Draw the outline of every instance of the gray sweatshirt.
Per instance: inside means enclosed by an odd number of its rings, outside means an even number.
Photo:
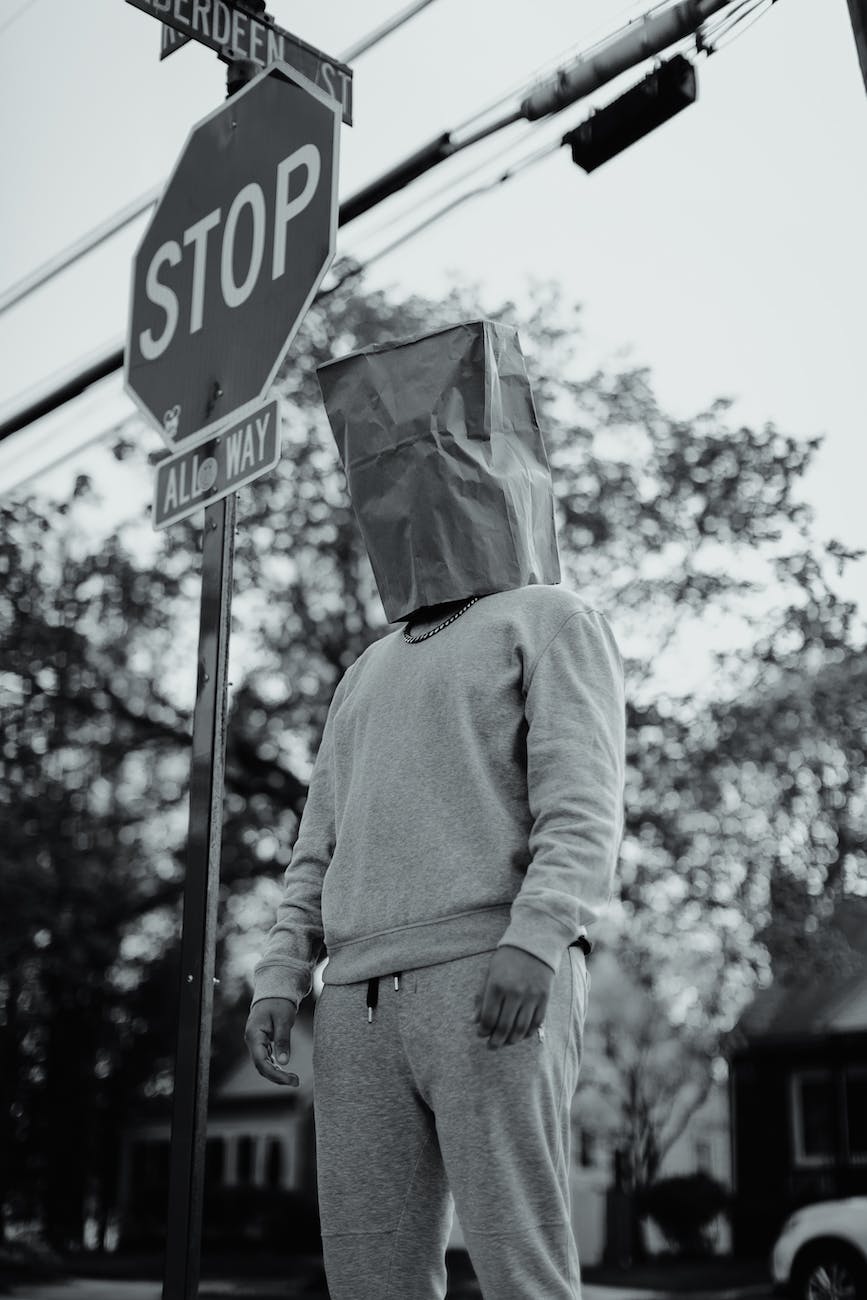
[[[329,958],[322,977],[327,985],[356,982],[513,945],[539,958],[557,972],[564,953],[600,915],[610,899],[624,821],[625,700],[622,658],[606,618],[562,586],[534,585],[485,596],[446,628],[418,644],[406,644],[402,628],[371,644],[341,678],[330,706],[276,920],[254,971],[254,1001],[278,995],[298,1003],[310,991],[324,936]]]

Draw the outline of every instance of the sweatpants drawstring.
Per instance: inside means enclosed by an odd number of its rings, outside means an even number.
[[[372,1023],[373,1011],[378,1003],[379,981],[379,977],[374,977],[369,980],[367,992],[368,1023]],[[399,990],[399,980],[402,973],[395,973],[393,977],[395,990]]]

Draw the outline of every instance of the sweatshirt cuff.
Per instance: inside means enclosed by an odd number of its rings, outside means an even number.
[[[297,1011],[301,1001],[307,990],[301,991],[300,984],[310,985],[310,978],[306,971],[302,973],[297,968],[274,963],[254,972],[252,1006],[257,1002],[266,998],[278,997],[287,999],[293,1002]]]
[[[526,951],[548,965],[557,974],[564,952],[577,937],[560,922],[548,914],[525,906],[513,909],[509,926],[496,946],[510,945]]]

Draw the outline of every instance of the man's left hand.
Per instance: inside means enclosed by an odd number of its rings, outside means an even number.
[[[522,949],[509,945],[502,945],[493,952],[482,993],[476,996],[476,1011],[473,1019],[478,1025],[478,1036],[489,1038],[488,1046],[492,1049],[518,1043],[536,1031],[543,1022],[555,973],[546,963]]]

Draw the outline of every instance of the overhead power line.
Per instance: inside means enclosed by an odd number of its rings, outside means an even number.
[[[517,152],[526,145],[528,138],[537,134],[539,128],[526,124],[521,132],[500,147],[490,152],[483,162],[471,163],[461,171],[423,195],[415,197],[401,210],[377,221],[374,229],[369,230],[359,237],[359,242],[363,243],[380,236],[387,230],[401,224],[447,192],[459,187],[468,181],[478,181],[480,169],[486,168],[499,160],[502,161],[508,154]]]
[[[628,147],[696,100],[696,80],[693,65],[681,55],[676,54],[608,105],[592,113],[590,117],[563,135],[513,162],[502,172],[454,198],[362,261],[351,262],[334,283],[319,296],[330,294],[464,203],[489,192],[565,146],[571,147],[573,162],[590,171]]]
[[[741,36],[770,8],[777,3],[777,0],[751,0],[744,6],[739,6],[739,13],[727,15],[717,24],[712,24],[705,35],[711,52],[725,48]]]
[[[678,38],[693,32],[712,14],[730,4],[733,0],[680,0],[678,4],[655,4],[641,20],[635,19],[595,43],[547,79],[523,100],[520,106],[460,141],[454,137],[507,98],[503,97],[453,130],[444,132],[344,202],[340,211],[345,225],[448,158],[522,118],[532,121],[559,110],[648,56],[665,48]],[[158,185],[72,246],[0,294],[0,314],[135,220],[159,199],[163,187]],[[362,46],[366,51],[425,6],[417,2],[340,55],[343,63],[358,55]],[[623,47],[621,67],[605,60],[604,50]],[[544,106],[558,96],[565,97],[559,106]],[[520,83],[519,90],[527,87],[526,80]]]
[[[726,7],[732,0],[679,0],[642,21],[630,23],[619,39],[611,38],[588,57],[580,56],[526,95],[519,108],[462,141],[453,140],[451,132],[445,132],[339,206],[338,225],[343,226],[409,184],[413,180],[452,155],[524,117],[531,121],[552,115],[651,56],[697,32],[707,18]],[[0,419],[0,439],[10,435],[82,392],[87,386],[123,365],[123,348],[111,352],[101,368],[87,370],[76,380],[69,381],[45,393],[6,419]],[[514,167],[492,184],[498,184],[516,172]],[[459,205],[452,201],[439,215]],[[432,223],[428,219],[418,229]]]
[[[23,16],[36,2],[36,0],[26,0],[20,9],[0,25],[0,34],[7,30],[10,26]]]
[[[368,256],[363,263],[355,263],[346,270],[333,285],[319,293],[318,297],[327,296],[352,279],[360,275],[372,265],[463,204],[486,193],[511,179],[520,172],[547,157],[561,147],[562,141],[558,140],[552,144],[548,144],[519,160],[493,179],[459,195],[376,252]]]
[[[341,217],[348,223],[446,159],[504,128],[524,119],[532,122],[557,113],[646,59],[666,49],[676,41],[695,32],[712,15],[730,4],[732,0],[678,0],[660,12],[628,25],[624,31],[598,46],[588,55],[582,54],[530,91],[517,108],[510,110],[462,140],[455,139],[456,131],[443,132],[341,205]]]
[[[104,241],[120,231],[153,206],[157,195],[157,191],[149,190],[101,225],[90,231],[79,240],[11,286],[0,295],[0,315],[65,269],[69,267]]]
[[[494,99],[475,111],[454,130],[455,134],[465,131],[476,122],[489,116],[503,105],[522,96],[574,57],[578,51],[585,57],[624,31],[633,22],[641,20],[637,16],[622,22],[612,31],[609,21],[595,28],[601,34],[588,43],[587,38],[573,42],[553,56],[545,60],[528,74],[524,74]],[[618,17],[639,7],[639,0],[630,0],[626,3],[618,8]],[[671,0],[658,0],[658,4],[644,7],[641,18],[647,17]]]
[[[348,64],[384,39],[393,32],[431,4],[434,0],[415,0],[415,2],[347,49],[340,57],[341,62]]]
[[[581,140],[581,153],[585,155],[589,143],[596,152],[616,152],[632,141],[626,137],[638,138],[652,128],[645,120],[648,103],[660,122],[672,115],[672,80],[676,92],[683,89],[677,83],[692,68],[688,61],[677,55],[605,108],[593,114],[585,123],[515,161],[492,178],[458,195],[362,261],[351,260],[332,286],[318,292],[314,301],[321,301],[458,207],[496,188],[565,146],[572,146],[573,160],[586,167],[586,157],[576,155],[576,138],[580,140],[583,126],[599,124],[601,120],[614,118],[612,125],[596,142]],[[167,450],[150,457],[153,464],[171,454]],[[61,459],[67,459],[80,449],[68,447]],[[657,83],[648,101],[646,88],[649,82]],[[118,432],[128,424],[114,421],[113,431]],[[693,73],[686,80],[691,80],[693,101],[695,81]],[[118,356],[124,355],[122,346],[114,345]],[[42,470],[35,467],[27,478],[35,476]],[[105,431],[89,441],[99,441],[106,435]],[[643,90],[646,96],[643,103],[640,95]],[[613,137],[616,147],[609,148]],[[627,125],[631,115],[632,127]],[[601,160],[597,157],[594,166]]]
[[[0,315],[130,224],[156,203],[163,189],[161,185],[152,188],[96,228],[15,283],[0,294]],[[349,47],[339,57],[342,63],[351,63],[435,1],[433,0],[416,0],[412,4]],[[28,0],[24,7],[0,28],[0,33],[25,12],[37,0]]]

